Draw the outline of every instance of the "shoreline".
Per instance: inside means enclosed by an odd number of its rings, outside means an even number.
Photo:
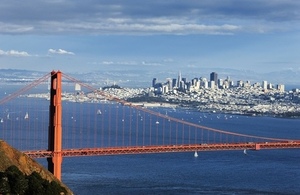
[[[173,104],[169,103],[151,102],[152,103],[146,102],[129,102],[131,105],[144,107],[145,108],[168,108],[177,109],[175,108],[191,110],[198,112],[208,113],[219,114],[226,114],[239,115],[255,117],[262,117],[264,116],[276,118],[296,119],[300,119],[300,115],[299,114],[297,115],[291,113],[291,115],[286,115],[289,113],[277,114],[271,113],[251,112],[246,113],[241,111],[224,111],[208,109],[203,109],[192,107],[187,105]]]
[[[175,105],[177,104],[163,103],[155,102],[151,103],[147,102],[129,102],[131,105],[144,107],[146,108],[157,107],[172,108],[176,108],[181,106]]]
[[[300,111],[291,111],[276,113],[272,112],[272,110],[266,110],[259,112],[259,110],[252,110],[242,109],[238,109],[239,106],[232,107],[229,109],[228,105],[224,107],[217,104],[211,104],[207,105],[201,104],[197,104],[194,102],[188,102],[186,103],[181,101],[172,103],[163,101],[158,102],[152,101],[154,102],[140,101],[128,101],[127,99],[127,103],[134,106],[138,106],[146,108],[169,108],[174,109],[176,108],[193,110],[198,112],[213,113],[232,114],[237,115],[254,116],[252,117],[261,116],[268,116],[272,117],[281,118],[300,119]],[[91,102],[96,103],[104,100],[94,99],[85,95],[83,97],[77,98],[75,95],[67,94],[63,100],[63,101],[80,102]],[[25,97],[34,98],[45,98],[45,99],[49,98],[49,94],[29,94]]]

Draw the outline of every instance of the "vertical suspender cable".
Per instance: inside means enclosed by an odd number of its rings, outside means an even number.
[[[118,121],[119,117],[119,108],[117,103],[115,109],[116,110],[115,125],[115,146],[119,146],[118,141],[118,129],[119,119]]]

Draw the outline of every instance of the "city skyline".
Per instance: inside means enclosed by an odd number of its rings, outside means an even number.
[[[281,71],[285,70],[300,71],[300,58],[297,52],[300,48],[299,44],[299,13],[300,3],[293,1],[244,1],[237,4],[235,0],[219,1],[187,1],[179,2],[172,0],[167,2],[153,1],[138,2],[134,1],[94,1],[76,2],[61,0],[54,1],[24,2],[4,1],[0,7],[0,69],[7,68],[47,71],[57,69],[67,72],[83,72],[99,70],[107,70],[111,71],[128,69],[143,72],[154,68],[161,71],[179,70],[183,67],[196,71],[202,68],[223,68],[261,72]]]
[[[201,89],[225,89],[237,87],[248,88],[252,87],[256,88],[260,88],[263,90],[275,89],[281,92],[285,91],[285,83],[273,83],[266,80],[252,82],[246,78],[243,78],[236,80],[231,79],[229,75],[225,78],[218,78],[218,72],[211,72],[208,76],[210,77],[202,76],[196,76],[191,79],[187,79],[184,75],[183,77],[179,70],[177,80],[175,77],[171,78],[165,78],[165,81],[159,80],[155,77],[152,80],[152,87],[157,94],[163,93],[167,93],[175,89],[175,91],[192,92],[197,91]]]

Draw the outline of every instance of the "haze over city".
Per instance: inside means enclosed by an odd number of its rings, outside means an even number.
[[[57,69],[67,72],[82,72],[109,71],[117,73],[127,71],[125,75],[141,75],[147,72],[149,76],[147,80],[162,73],[163,78],[176,74],[180,71],[190,77],[203,76],[212,71],[216,71],[222,76],[242,75],[238,79],[243,79],[243,75],[251,77],[256,81],[272,78],[284,83],[299,83],[295,77],[300,73],[300,57],[298,53],[300,48],[299,19],[300,2],[291,0],[261,1],[246,0],[242,2],[234,0],[220,1],[132,1],[98,1],[90,0],[81,2],[64,0],[46,1],[34,1],[30,0],[25,2],[21,1],[3,1],[0,6],[0,69],[19,69],[45,71]],[[252,78],[244,78],[251,81]]]

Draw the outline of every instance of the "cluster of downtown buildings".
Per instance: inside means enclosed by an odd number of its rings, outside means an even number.
[[[250,81],[244,81],[240,80],[236,82],[236,84],[228,77],[225,79],[220,79],[219,80],[218,75],[215,71],[210,74],[210,79],[205,78],[201,77],[199,78],[195,78],[190,81],[187,81],[187,79],[182,77],[180,72],[179,72],[177,80],[176,78],[170,79],[172,78],[167,78],[165,83],[157,82],[157,78],[153,78],[152,83],[152,89],[155,94],[165,94],[172,91],[191,92],[196,92],[200,90],[201,89],[226,89],[236,87],[243,87],[247,88],[252,87],[257,88],[261,88],[264,90],[274,89],[274,88],[281,92],[284,92],[285,88],[284,84],[279,84],[275,86],[271,83],[269,83],[266,81],[262,81],[262,83],[258,83],[258,82],[251,85]]]
[[[163,83],[157,82],[156,77],[152,81],[152,87],[149,87],[148,96],[158,96],[166,102],[178,104],[184,106],[189,106],[201,111],[210,111],[246,114],[267,114],[281,116],[296,117],[300,117],[300,89],[294,89],[290,91],[285,91],[285,86],[282,84],[274,85],[266,81],[258,82],[251,84],[250,81],[244,81],[240,80],[235,83],[228,77],[225,79],[218,79],[218,74],[215,72],[211,72],[209,80],[205,78],[195,78],[189,81],[181,77],[181,73],[178,74],[178,79],[167,79],[167,81]]]
[[[234,82],[228,77],[223,80],[218,78],[218,73],[212,72],[209,80],[205,78],[195,78],[189,81],[181,77],[181,73],[178,74],[178,79],[168,79],[163,83],[159,82],[154,78],[152,82],[152,87],[144,88],[123,88],[113,86],[99,89],[110,97],[116,97],[124,100],[130,103],[147,107],[159,106],[172,107],[176,106],[190,108],[201,111],[206,112],[233,113],[238,114],[263,115],[270,115],[286,117],[296,117],[300,118],[300,89],[295,89],[288,91],[284,90],[284,85],[276,85],[276,87],[265,81],[258,83],[251,84],[250,81],[240,81]],[[89,102],[94,103],[103,102],[107,102],[104,96],[99,96],[97,91],[86,93],[76,93],[64,94],[64,100],[75,102]],[[48,98],[49,94],[34,94],[29,97]]]

